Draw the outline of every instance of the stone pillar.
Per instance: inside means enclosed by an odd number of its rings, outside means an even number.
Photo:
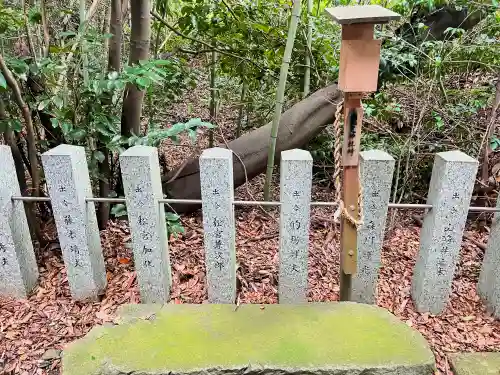
[[[200,158],[200,173],[203,219],[205,252],[209,303],[234,303],[236,296],[236,268],[234,211],[233,204],[234,197],[233,174],[233,162],[232,151],[221,148],[213,148],[204,150]]]
[[[429,312],[433,314],[439,314],[445,307],[448,301],[454,274],[459,255],[463,232],[466,220],[478,164],[476,160],[459,151],[439,152],[435,158],[427,201],[434,206],[425,216],[420,237],[420,248],[414,272],[412,284],[412,295],[416,308],[420,312]]]
[[[376,303],[376,290],[380,265],[380,254],[383,241],[394,168],[394,159],[384,151],[372,150],[360,153],[360,180],[362,188],[363,224],[358,228],[357,237],[357,254],[358,270],[352,281],[352,300],[356,302],[372,304]]]
[[[0,260],[0,296],[9,296],[19,298],[26,298],[37,282],[38,276],[38,271],[23,202],[10,200],[12,196],[20,196],[21,194],[10,146],[0,145]]]
[[[142,303],[162,303],[168,301],[171,287],[171,271],[168,248],[168,240],[163,203],[159,205],[158,200],[163,198],[160,169],[157,148],[146,146],[134,146],[120,155],[120,161],[129,223],[132,235],[132,241],[134,257]]]
[[[84,148],[80,146],[60,145],[42,154],[42,161],[60,243],[67,272],[70,289],[72,297],[77,300],[91,299],[95,300],[104,290],[106,286],[106,274],[95,210],[94,203],[86,202],[86,198],[92,197],[92,191]]]
[[[279,271],[279,303],[302,303],[307,302],[308,256],[311,193],[312,179],[312,167],[313,159],[308,151],[296,149],[281,152],[280,181],[280,199],[281,203],[280,224]]]
[[[490,311],[491,310],[496,318],[500,318],[500,274],[498,271],[500,268],[500,212],[496,212],[494,216],[489,236],[488,243],[485,253],[479,278],[478,287],[478,293],[485,303]],[[497,208],[500,208],[500,199],[497,198]]]

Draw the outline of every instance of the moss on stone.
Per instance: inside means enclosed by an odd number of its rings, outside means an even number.
[[[500,375],[500,353],[457,353],[450,355],[450,358],[453,370],[456,375]]]
[[[210,304],[198,305],[166,305],[162,308],[131,305],[122,310],[124,324],[99,330],[99,335],[91,335],[75,342],[65,351],[63,359],[63,375],[98,374],[107,366],[126,372],[138,371],[148,373],[187,373],[205,369],[233,369],[244,368],[250,365],[272,369],[309,369],[403,367],[422,366],[432,371],[433,356],[424,338],[418,333],[381,308],[353,303],[330,303],[326,304],[282,305],[242,305],[235,311],[235,306]]]

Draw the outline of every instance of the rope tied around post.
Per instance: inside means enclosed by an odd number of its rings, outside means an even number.
[[[356,228],[363,224],[362,188],[361,181],[358,170],[359,189],[358,196],[358,218],[353,217],[345,206],[342,197],[341,181],[342,159],[342,144],[341,139],[343,130],[341,125],[342,113],[344,101],[342,100],[337,105],[334,122],[333,125],[335,134],[334,147],[334,163],[335,169],[333,179],[334,177],[335,197],[335,202],[338,208],[334,215],[334,219],[337,220],[339,216],[343,217],[351,225]]]

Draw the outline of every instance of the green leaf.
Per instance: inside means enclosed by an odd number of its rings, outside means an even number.
[[[57,96],[55,96],[54,98],[53,96],[53,100],[52,98],[54,104],[55,104],[58,109],[61,109],[63,107],[64,103],[63,99],[61,97]]]
[[[114,206],[113,206],[111,210],[111,214],[117,217],[127,216],[127,212],[125,204],[118,204]]]
[[[48,102],[47,100],[43,100],[38,104],[37,108],[40,112],[41,111],[47,106]]]
[[[118,90],[122,90],[126,85],[126,82],[122,80],[116,80],[115,86]]]
[[[500,146],[500,139],[499,139],[495,137],[496,138],[492,138],[490,142],[491,147],[493,151],[496,151]]]
[[[15,132],[21,132],[22,130],[22,126],[21,122],[17,119],[13,119],[9,121],[10,129],[14,131]]]
[[[0,73],[0,87],[4,88],[5,90],[7,87],[7,83],[5,78],[1,72]]]
[[[99,151],[95,151],[93,154],[96,159],[101,163],[103,162],[105,158],[105,154],[103,152]]]
[[[195,142],[197,137],[197,133],[196,131],[192,129],[188,129],[188,134],[190,138],[193,143]]]
[[[75,130],[71,132],[70,136],[74,139],[76,140],[80,140],[84,138],[85,138],[86,134],[87,134],[85,130],[86,129],[75,129]]]
[[[144,77],[139,77],[138,79],[137,77],[136,84],[139,86],[144,89],[149,87],[151,83],[152,82],[150,78]]]
[[[39,10],[35,8],[31,8],[28,14],[28,16],[29,22],[35,24],[40,24],[42,19],[41,14]]]
[[[166,212],[165,215],[166,220],[169,221],[178,221],[180,218],[180,216],[174,213],[170,212]]]
[[[50,120],[51,124],[53,128],[58,128],[59,126],[59,120],[55,117],[51,117]]]
[[[52,44],[49,48],[49,52],[53,54],[55,54],[63,52],[70,52],[71,48],[67,46],[65,47],[61,47],[53,45]]]
[[[114,80],[118,78],[119,74],[118,72],[114,71],[108,73],[108,77],[110,80]]]
[[[72,31],[63,31],[65,32],[60,32],[59,35],[60,38],[74,37],[78,34],[76,32]]]
[[[63,122],[61,125],[61,129],[62,129],[64,134],[68,134],[72,129],[72,123],[67,122]]]
[[[170,60],[153,60],[152,63],[156,66],[161,66],[172,65],[172,61]]]
[[[115,135],[111,140],[111,143],[116,143],[121,142],[121,140],[122,136],[118,134],[119,135]]]
[[[184,123],[176,123],[168,129],[171,135],[176,135],[180,133],[186,129],[186,124]]]

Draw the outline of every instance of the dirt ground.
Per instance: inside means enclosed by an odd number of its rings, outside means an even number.
[[[139,303],[139,295],[131,250],[125,245],[131,234],[125,221],[113,221],[101,235],[106,262],[108,286],[101,302],[89,303],[75,302],[70,297],[66,274],[59,248],[55,242],[43,249],[39,261],[41,275],[39,284],[28,300],[0,299],[0,365],[4,374],[58,374],[60,367],[59,350],[63,349],[65,344],[85,335],[94,325],[113,321],[113,314],[118,306],[125,303]],[[381,270],[379,280],[377,304],[389,310],[407,324],[417,329],[427,338],[435,353],[440,374],[450,374],[446,353],[460,351],[492,351],[500,349],[500,323],[491,318],[475,292],[483,251],[466,239],[463,244],[450,302],[444,312],[438,316],[416,313],[410,297],[411,276],[418,249],[419,228],[405,225],[395,227],[389,234],[383,246]],[[257,209],[237,210],[237,249],[239,290],[238,299],[240,303],[277,303],[278,227],[275,212],[270,215]],[[172,303],[203,303],[207,297],[205,278],[202,226],[200,216],[195,215],[183,218],[187,234],[178,238],[171,238],[170,249],[173,276]],[[337,301],[339,296],[338,276],[339,262],[338,234],[329,221],[332,212],[317,208],[313,213],[310,241],[308,300],[313,301]],[[48,238],[55,238],[55,228],[51,225],[44,230]],[[477,241],[485,241],[478,233],[468,232]]]

